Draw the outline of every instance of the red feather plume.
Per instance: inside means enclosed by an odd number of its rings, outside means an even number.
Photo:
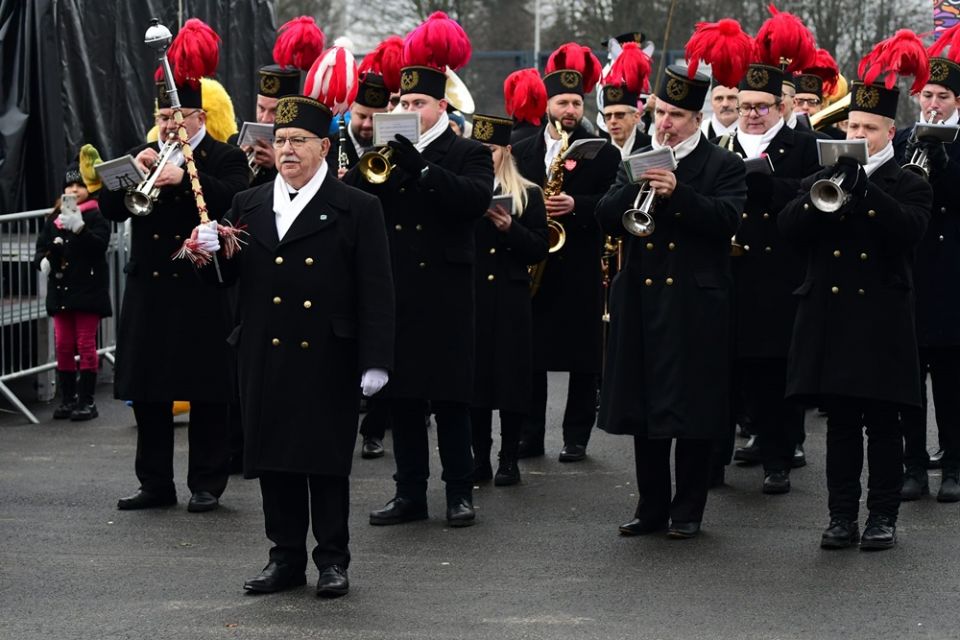
[[[886,74],[885,85],[887,89],[892,89],[896,83],[898,76],[915,76],[910,91],[912,95],[918,93],[928,81],[930,72],[928,55],[920,38],[910,29],[900,29],[891,37],[877,44],[861,61],[858,68],[858,73],[865,84],[871,84],[882,74]]]
[[[960,62],[960,22],[951,28],[941,31],[933,45],[928,50],[929,57],[940,56],[945,57],[955,62]],[[948,47],[950,52],[943,53]]]
[[[792,14],[778,11],[771,3],[768,8],[772,16],[763,23],[756,36],[757,52],[761,62],[774,66],[780,66],[782,60],[790,60],[787,71],[793,73],[811,66],[816,60],[816,45],[812,34],[799,18]]]
[[[630,42],[624,44],[621,52],[614,61],[602,83],[606,85],[625,85],[628,91],[638,94],[649,90],[649,78],[651,71],[651,62],[649,56],[643,51],[638,43]]]
[[[821,78],[823,82],[823,95],[832,95],[836,88],[837,81],[839,76],[839,68],[837,63],[833,56],[825,49],[821,48],[817,50],[817,55],[815,64],[804,69],[804,73],[812,74]]]
[[[364,57],[359,67],[359,74],[361,78],[367,73],[372,73],[381,76],[387,89],[393,93],[400,91],[400,77],[403,64],[403,39],[399,36],[393,35],[378,44],[374,51]]]
[[[188,84],[195,89],[199,87],[201,78],[214,75],[218,66],[220,37],[211,27],[199,19],[192,18],[187,20],[169,47],[167,57],[172,67],[175,83],[179,85]],[[159,67],[155,75],[158,81],[163,79],[163,69]]]
[[[578,71],[582,76],[584,93],[589,93],[599,81],[602,71],[602,65],[589,47],[570,42],[563,45],[553,52],[548,59],[545,69],[545,75],[558,70],[568,69]]]
[[[403,64],[425,66],[444,71],[449,67],[455,71],[461,68],[469,61],[472,51],[470,40],[461,26],[444,12],[438,11],[432,14],[406,37],[403,44]]]
[[[726,18],[714,23],[701,22],[697,24],[695,32],[686,45],[685,56],[688,62],[688,77],[693,78],[701,60],[705,63],[711,65],[712,74],[721,85],[731,87],[736,87],[747,71],[752,60],[755,45],[753,39],[742,30],[740,23],[733,19]]]
[[[319,56],[307,72],[303,95],[316,99],[330,108],[334,115],[340,115],[346,112],[354,100],[358,92],[357,67],[354,57],[347,49],[341,46],[334,46]]]
[[[505,107],[507,114],[518,120],[530,122],[535,125],[539,125],[547,107],[547,96],[545,87],[538,71],[533,67],[516,71],[510,74],[504,82],[504,91]]]
[[[303,70],[308,70],[318,57],[322,54],[325,40],[323,32],[311,16],[302,16],[291,20],[280,27],[273,51],[273,56],[276,63],[282,67],[293,67]]]

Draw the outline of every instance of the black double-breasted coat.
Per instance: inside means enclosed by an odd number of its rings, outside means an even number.
[[[537,263],[547,255],[547,235],[545,209],[542,193],[539,188],[528,188],[526,208],[520,216],[515,216],[507,232],[500,232],[488,218],[476,221],[476,243],[477,259],[475,276],[477,317],[476,324],[476,352],[477,364],[473,406],[523,413],[528,412],[531,398],[532,318],[528,266]]]
[[[912,264],[914,251],[927,226],[932,199],[931,187],[921,178],[902,170],[892,158],[871,174],[865,196],[831,215],[818,211],[808,198],[813,176],[801,184],[801,193],[782,210],[777,221],[784,236],[806,255],[806,280],[794,291],[799,303],[788,360],[787,397],[818,404],[839,397],[920,406],[921,392],[917,343],[915,333]]]
[[[772,161],[774,170],[773,176],[752,176],[747,179],[747,199],[741,214],[741,224],[736,233],[737,243],[743,247],[742,255],[732,259],[735,284],[735,355],[739,358],[787,358],[796,306],[792,292],[803,280],[804,266],[802,258],[791,245],[784,242],[777,226],[777,215],[787,202],[795,198],[801,180],[819,169],[816,139],[784,125],[764,152]],[[734,151],[743,156],[743,149],[734,135]]]
[[[343,184],[329,171],[317,193],[279,240],[273,204],[273,185],[266,185],[237,194],[228,217],[234,225],[247,230],[246,246],[232,258],[218,257],[225,285],[236,282],[237,323],[228,340],[237,350],[244,439],[244,473],[250,478],[265,470],[335,476],[349,476],[357,430],[359,406],[358,390],[362,371],[372,368],[392,369],[393,361],[394,327],[394,296],[387,241],[379,200]],[[216,270],[210,264],[200,270],[205,280],[216,282]]]
[[[610,304],[611,321],[598,425],[607,433],[636,435],[652,438],[720,439],[729,431],[731,269],[729,253],[730,238],[737,229],[746,193],[743,163],[736,156],[702,138],[692,153],[680,160],[676,171],[677,187],[670,198],[657,200],[654,211],[655,231],[646,238],[624,233],[622,214],[632,207],[639,188],[629,183],[625,171],[620,172],[617,182],[600,202],[596,215],[605,233],[624,236],[625,260],[623,268],[613,281]]]
[[[45,304],[48,315],[53,316],[60,312],[75,311],[94,313],[102,317],[112,316],[109,292],[109,272],[105,257],[111,233],[110,227],[96,206],[82,212],[84,226],[79,234],[55,225],[58,215],[56,211],[46,219],[37,241],[37,250],[35,262],[38,268],[43,258],[47,258],[50,264]]]
[[[198,277],[189,260],[172,258],[200,220],[185,168],[182,184],[163,188],[151,214],[133,217],[123,204],[124,191],[107,191],[100,196],[101,211],[107,219],[118,221],[131,220],[131,254],[127,265],[124,296],[120,311],[116,356],[115,395],[120,399],[157,402],[176,400],[194,400],[208,402],[226,402],[231,397],[228,348],[224,340],[229,332],[229,315],[224,292],[209,290]],[[247,188],[249,172],[245,156],[239,148],[215,140],[208,133],[193,150],[200,181],[210,218],[216,220],[226,213],[235,194]],[[144,145],[129,152],[134,156],[149,145]]]
[[[383,207],[389,241],[396,298],[396,330],[395,371],[383,392],[384,397],[422,399],[468,403],[472,400],[474,389],[474,341],[475,305],[474,294],[475,224],[490,204],[493,186],[493,166],[491,152],[480,143],[457,136],[452,130],[447,130],[429,144],[421,154],[427,165],[427,173],[421,176],[410,175],[398,165],[384,184],[374,185],[366,181],[354,166],[344,177],[344,181],[378,197]]]
[[[621,163],[620,153],[608,142],[594,159],[565,164],[563,168],[563,192],[573,197],[575,204],[572,212],[554,219],[563,225],[566,233],[566,242],[563,248],[548,257],[539,290],[533,298],[533,366],[535,371],[568,371],[582,373],[599,373],[601,358],[602,328],[602,288],[601,259],[603,236],[595,217],[597,203],[613,183]],[[523,177],[539,185],[546,185],[546,144],[543,125],[536,134],[515,145],[512,152]],[[570,145],[578,140],[593,137],[581,126],[571,134]]]

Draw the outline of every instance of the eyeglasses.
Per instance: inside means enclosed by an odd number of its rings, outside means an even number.
[[[775,104],[760,104],[756,105],[742,105],[736,110],[741,117],[753,112],[760,116],[766,116],[774,105]]]
[[[157,113],[155,116],[155,120],[156,124],[160,126],[164,126],[175,119],[175,115],[166,115]],[[197,109],[187,114],[182,114],[183,120],[185,120],[203,111],[201,109]]]
[[[795,103],[800,106],[819,106],[822,101],[818,98],[796,98]]]
[[[602,116],[604,121],[617,120],[621,120],[627,117],[631,112],[610,112],[608,113],[603,113]]]
[[[294,149],[300,149],[306,144],[307,140],[320,139],[320,137],[314,136],[310,137],[304,136],[299,136],[295,137],[278,137],[273,140],[273,146],[278,149],[283,148],[288,141]]]

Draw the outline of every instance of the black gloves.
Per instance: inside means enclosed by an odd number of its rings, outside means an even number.
[[[392,149],[396,165],[401,168],[406,172],[418,178],[427,164],[420,153],[408,139],[401,135],[396,134],[396,140],[387,142],[389,148]]]
[[[833,169],[834,173],[842,173],[843,179],[841,186],[844,190],[850,193],[855,200],[861,199],[865,196],[867,188],[868,178],[862,166],[854,159],[847,157],[841,157]]]
[[[937,140],[928,140],[924,139],[918,143],[924,151],[926,151],[928,162],[929,171],[932,178],[933,177],[947,167],[948,159],[944,143]]]

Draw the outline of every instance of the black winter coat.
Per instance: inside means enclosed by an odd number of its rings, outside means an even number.
[[[421,153],[429,169],[424,177],[409,175],[398,165],[384,184],[374,185],[366,181],[354,166],[344,177],[344,182],[377,196],[383,207],[389,241],[397,303],[395,371],[383,393],[384,397],[440,400],[470,403],[474,390],[475,305],[474,295],[475,224],[490,204],[494,179],[491,153],[482,144],[458,136],[448,129]]]
[[[574,198],[575,205],[572,213],[554,218],[564,226],[566,234],[566,246],[548,257],[540,287],[533,299],[534,352],[533,365],[535,371],[568,371],[584,373],[599,373],[601,360],[602,326],[602,288],[601,259],[603,236],[595,217],[596,205],[614,181],[621,163],[620,153],[609,142],[594,159],[581,161],[563,168],[563,192]],[[523,177],[539,185],[546,185],[544,126],[536,134],[517,144],[512,151]],[[591,137],[581,126],[571,135],[570,142]]]
[[[780,213],[779,226],[785,238],[796,245],[807,257],[806,279],[796,291],[798,310],[793,332],[787,370],[787,397],[818,404],[839,397],[920,406],[921,390],[917,343],[915,334],[912,267],[914,249],[924,235],[933,195],[927,182],[899,168],[895,160],[888,161],[872,174],[865,197],[830,215],[819,211],[810,203],[809,190],[814,177],[807,178],[801,186],[801,194]]]
[[[729,431],[730,317],[732,278],[730,270],[730,237],[736,232],[746,193],[743,165],[739,158],[703,138],[691,154],[680,161],[676,172],[678,186],[670,198],[655,202],[655,232],[647,238],[624,234],[621,215],[632,206],[639,187],[629,183],[624,169],[597,209],[597,217],[605,233],[624,236],[625,260],[623,269],[613,280],[610,307],[611,321],[598,426],[609,433],[639,435],[651,438],[724,438]]]
[[[116,355],[115,394],[117,398],[136,401],[194,400],[209,402],[225,402],[232,397],[229,381],[229,356],[225,340],[231,325],[224,293],[205,287],[188,260],[171,258],[200,221],[186,171],[181,185],[164,187],[152,212],[145,216],[132,216],[123,204],[124,191],[107,191],[100,196],[101,211],[107,219],[118,221],[131,220],[131,254],[126,269],[125,291],[120,313]],[[235,194],[247,188],[249,172],[245,156],[239,148],[216,141],[208,133],[193,151],[209,217],[215,220],[225,215]],[[129,152],[134,156],[149,145],[144,145]]]

